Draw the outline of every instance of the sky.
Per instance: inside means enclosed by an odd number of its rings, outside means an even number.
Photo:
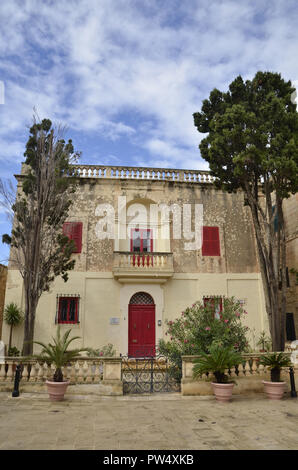
[[[200,156],[198,145],[203,137],[194,126],[192,113],[199,111],[203,100],[209,97],[210,91],[215,88],[225,92],[230,82],[240,74],[244,80],[251,79],[258,70],[279,72],[285,80],[298,81],[298,2],[293,0],[80,0],[0,0],[0,178],[15,183],[14,174],[19,173],[30,126],[35,108],[40,118],[50,118],[54,124],[63,124],[67,129],[66,138],[72,138],[75,149],[82,152],[81,163],[105,165],[122,165],[198,169],[208,169],[208,165]],[[0,235],[10,232],[11,228],[4,210],[0,208]],[[0,263],[7,264],[8,248],[0,240]]]

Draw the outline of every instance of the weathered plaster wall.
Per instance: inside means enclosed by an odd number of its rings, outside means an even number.
[[[3,310],[4,312],[5,300],[6,283],[7,279],[7,266],[0,264],[0,340],[2,336]]]
[[[169,204],[192,204],[192,211],[194,215],[194,204],[203,204],[204,214],[204,225],[219,226],[220,232],[221,257],[201,257],[201,251],[184,251],[185,239],[178,240],[170,239],[170,249],[174,254],[174,272],[202,272],[207,273],[222,272],[245,272],[250,273],[259,271],[255,247],[254,236],[249,209],[243,205],[243,193],[229,194],[216,190],[207,184],[138,180],[124,180],[114,179],[106,180],[89,178],[81,181],[70,214],[69,220],[83,220],[83,242],[82,253],[76,256],[77,261],[75,269],[81,271],[108,271],[112,270],[114,244],[112,240],[99,240],[96,235],[96,225],[100,219],[95,214],[95,210],[98,205],[108,203],[114,207],[116,216],[118,212],[118,196],[126,196],[128,203],[135,200]],[[165,244],[157,241],[155,251],[163,251]],[[130,250],[128,241],[125,249]]]
[[[286,230],[287,252],[287,264],[289,272],[289,276],[290,286],[287,290],[287,312],[292,312],[294,316],[296,339],[298,334],[298,285],[296,282],[296,275],[290,272],[293,267],[298,272],[298,194],[294,194],[288,199],[284,201],[283,207],[285,220]]]

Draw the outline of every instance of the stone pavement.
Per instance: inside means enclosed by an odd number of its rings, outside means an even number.
[[[150,450],[274,450],[298,450],[298,399],[286,396],[280,401],[270,401],[263,394],[243,396],[235,395],[229,404],[218,404],[213,396],[195,397],[183,397],[178,394],[164,394],[148,396],[100,397],[90,396],[66,396],[64,402],[51,403],[45,394],[35,394],[23,393],[19,398],[12,398],[10,393],[0,392],[0,450],[16,449],[49,450],[59,449]]]

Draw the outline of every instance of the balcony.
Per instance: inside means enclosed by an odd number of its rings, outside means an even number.
[[[113,179],[130,180],[149,180],[172,181],[213,184],[215,180],[215,177],[211,176],[209,171],[199,170],[176,169],[162,168],[113,166],[91,165],[74,165],[73,169],[76,175],[81,178]]]
[[[114,278],[121,282],[152,282],[161,283],[165,282],[172,277],[174,272],[173,267],[173,253],[165,252],[153,252],[139,253],[114,251],[114,257],[113,272]]]

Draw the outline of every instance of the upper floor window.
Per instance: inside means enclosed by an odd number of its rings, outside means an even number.
[[[209,305],[211,306],[214,311],[214,317],[218,319],[219,319],[223,309],[222,300],[222,298],[214,297],[204,297],[203,302],[204,302],[204,306]]]
[[[63,231],[64,235],[68,237],[70,240],[74,240],[75,244],[75,249],[72,253],[81,253],[82,247],[82,229],[83,225],[82,222],[65,222],[63,225]]]
[[[64,296],[66,297],[60,296],[62,297],[58,297],[58,304],[57,319],[59,324],[72,324],[79,323],[79,297],[77,296],[71,297],[73,296]]]
[[[202,255],[205,256],[220,256],[220,248],[219,231],[219,227],[214,227],[204,226],[203,229],[203,234]]]
[[[132,229],[131,232],[131,244],[130,251],[133,252],[152,252],[153,250],[153,246],[152,229]]]

